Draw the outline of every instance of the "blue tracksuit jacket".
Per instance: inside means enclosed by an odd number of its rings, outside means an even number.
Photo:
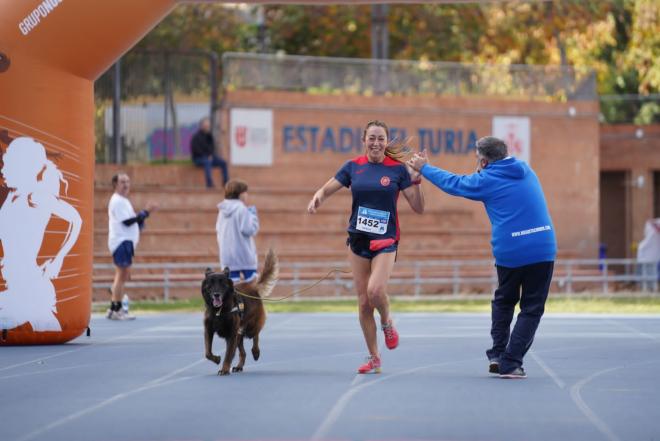
[[[491,242],[494,257],[497,265],[512,268],[545,261],[554,261],[556,254],[556,242],[554,229],[540,183],[534,171],[524,162],[512,157],[508,157],[490,164],[480,172],[469,175],[457,175],[428,164],[424,165],[421,170],[422,175],[432,183],[449,194],[483,202],[492,226]]]

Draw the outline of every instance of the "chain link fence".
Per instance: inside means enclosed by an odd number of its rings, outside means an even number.
[[[95,82],[95,102],[96,160],[103,163],[124,162],[163,162],[190,159],[189,144],[201,118],[211,116],[211,121],[218,106],[217,83],[219,64],[217,55],[213,52],[191,51],[132,51],[120,60],[120,78],[119,91],[115,89],[115,69],[110,69]],[[119,153],[115,150],[113,123],[113,98],[117,91],[121,100]]]
[[[242,53],[227,53],[223,54],[223,86],[229,90],[242,89],[299,91],[314,93],[343,93],[367,95],[462,96],[496,97],[550,101],[597,100],[595,75],[592,70],[561,66],[495,65],[472,65],[459,63],[338,58]]]
[[[201,117],[213,115],[218,107],[218,76],[223,73],[223,87],[228,89],[276,90],[331,94],[437,96],[464,96],[547,101],[600,100],[601,122],[612,124],[626,123],[641,124],[660,124],[660,94],[642,95],[597,95],[595,75],[592,70],[561,66],[501,65],[472,65],[457,63],[337,58],[227,52],[223,54],[221,67],[215,52],[132,51],[122,59],[120,90],[121,104],[119,145],[123,155],[115,151],[113,124],[114,75],[112,68],[95,82],[96,116],[95,121],[97,162],[163,162],[189,159],[189,143]]]
[[[622,94],[618,95],[600,95],[601,121],[610,124],[634,124],[641,125],[660,124],[660,94],[639,95],[635,94]]]

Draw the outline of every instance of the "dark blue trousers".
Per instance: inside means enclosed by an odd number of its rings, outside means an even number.
[[[492,315],[491,334],[494,346],[486,352],[489,359],[499,358],[499,373],[507,373],[523,365],[523,357],[531,346],[536,331],[543,313],[553,273],[554,261],[537,263],[515,268],[496,266],[498,277],[498,285],[491,303],[492,309]],[[512,333],[510,330],[515,308],[520,301],[520,310]]]
[[[205,178],[207,187],[213,187],[212,170],[213,167],[218,167],[222,171],[223,179],[223,185],[226,184],[229,178],[228,175],[227,163],[223,159],[218,156],[214,154],[210,157],[202,157],[194,158],[193,161],[196,166],[204,168]]]

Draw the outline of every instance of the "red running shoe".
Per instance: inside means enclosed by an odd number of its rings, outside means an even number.
[[[379,358],[375,356],[368,356],[365,363],[358,367],[358,374],[381,373],[381,362]]]
[[[387,348],[391,350],[397,348],[399,341],[399,335],[393,325],[391,319],[388,324],[382,325],[382,329],[384,333],[385,337],[385,341]]]

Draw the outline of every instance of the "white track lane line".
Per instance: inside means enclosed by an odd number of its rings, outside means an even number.
[[[191,376],[169,380],[173,377],[201,363],[207,361],[205,357],[188,365],[173,371],[152,381],[146,383],[139,387],[128,392],[117,394],[92,406],[68,415],[40,428],[33,431],[16,440],[17,441],[29,441],[53,429],[76,420],[100,409],[108,405],[141,392],[154,388],[168,385],[198,377],[205,377],[209,375]],[[295,319],[295,317],[290,317],[274,325],[273,328],[278,328],[287,324]]]
[[[608,319],[607,322],[611,323],[619,327],[629,331],[635,334],[635,335],[656,341],[660,341],[660,337],[659,339],[658,336],[646,333],[635,328],[630,325],[618,321],[613,319]]]
[[[480,358],[467,360],[442,363],[425,366],[382,377],[376,380],[361,383],[356,385],[358,379],[362,375],[357,375],[348,391],[341,396],[311,438],[311,440],[320,440],[324,438],[355,394],[364,388],[376,383],[401,375],[406,375],[412,372],[433,367],[468,361],[480,360]],[[580,393],[581,388],[589,381],[595,377],[595,375],[584,381],[577,389],[575,384],[571,389],[571,396],[578,407],[587,417],[601,432],[609,430],[607,426],[599,427],[600,424],[604,425],[581,398]],[[561,348],[535,352],[529,352],[531,356],[561,389],[565,389],[566,385],[541,359],[537,354],[543,353],[557,352],[568,348]],[[614,437],[609,441],[620,441],[618,438]],[[605,373],[618,368],[614,368],[601,373]],[[581,348],[588,348],[593,346],[589,345]]]
[[[584,386],[596,378],[602,375],[618,370],[635,366],[641,366],[649,364],[660,364],[660,359],[658,360],[649,360],[641,362],[629,364],[624,366],[619,366],[606,369],[596,372],[574,384],[570,390],[571,397],[579,409],[595,427],[611,441],[621,441],[605,423],[594,413],[581,396],[581,392]]]
[[[548,375],[555,383],[560,389],[564,389],[566,385],[552,369],[539,357],[537,352],[529,350],[529,354],[534,360]]]
[[[43,375],[61,371],[72,370],[76,369],[87,368],[101,364],[102,363],[94,363],[90,364],[81,364],[74,366],[63,367],[57,368],[50,368],[46,370],[8,375],[4,376],[0,376],[0,381],[10,379],[38,375]]]
[[[46,360],[81,351],[82,350],[126,338],[142,332],[147,332],[152,329],[158,327],[143,328],[136,330],[128,334],[109,338],[104,340],[86,342],[84,346],[50,355],[41,357],[27,361],[3,367],[0,367],[0,372],[40,362]],[[181,320],[176,322],[178,323],[186,320]]]
[[[579,381],[572,386],[570,390],[570,394],[571,398],[578,408],[585,416],[589,421],[600,432],[610,441],[622,441],[614,433],[605,422],[598,417],[591,409],[582,398],[581,393],[582,388],[591,381],[601,375],[623,368],[623,366],[619,366],[599,371]]]
[[[597,377],[623,368],[627,366],[618,366],[593,373],[592,375],[581,380],[572,386],[570,390],[571,397],[579,409],[596,428],[611,441],[621,441],[613,432],[591,409],[585,402],[581,395],[581,391],[584,386]],[[629,325],[621,323],[611,318],[606,321],[631,332],[640,337],[658,341],[656,336],[641,331]],[[646,361],[648,362],[636,363],[627,367],[652,363],[657,363],[657,361]]]
[[[327,434],[337,421],[353,397],[363,389],[378,383],[401,376],[410,374],[418,371],[437,367],[480,360],[483,358],[473,358],[433,364],[418,367],[402,371],[388,375],[381,374],[380,378],[374,380],[363,382],[348,389],[338,400],[314,433],[309,439],[313,441],[317,441],[326,438]]]
[[[182,368],[177,369],[161,377],[146,383],[140,387],[127,392],[117,394],[105,400],[100,402],[93,406],[87,407],[81,411],[75,412],[59,419],[47,425],[37,429],[17,439],[16,441],[29,441],[53,429],[71,422],[98,410],[108,405],[141,392],[154,388],[173,384],[182,381],[188,380],[193,377],[185,377],[166,381],[170,378],[207,360],[204,358],[196,361]]]

